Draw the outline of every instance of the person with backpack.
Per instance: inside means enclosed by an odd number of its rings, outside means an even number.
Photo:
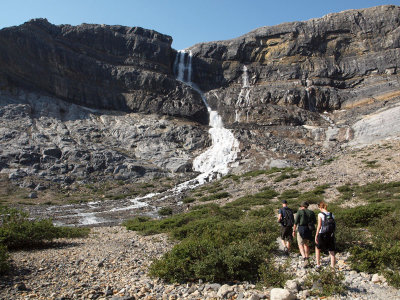
[[[282,208],[279,209],[278,216],[278,221],[281,225],[281,236],[282,242],[284,249],[285,254],[288,255],[290,250],[291,243],[293,239],[292,235],[292,231],[294,223],[294,218],[293,211],[287,206],[287,202],[286,200],[282,200]]]
[[[312,233],[315,228],[315,215],[313,211],[307,209],[309,205],[308,202],[303,202],[300,204],[300,208],[296,214],[295,222],[293,229],[293,236],[294,238],[297,228],[297,239],[299,250],[304,261],[303,266],[306,267],[309,265],[310,246],[313,239]]]
[[[334,268],[336,263],[335,252],[335,235],[336,225],[333,213],[327,211],[327,205],[325,202],[321,201],[318,206],[320,211],[321,211],[318,215],[318,223],[315,238],[316,248],[315,246],[316,260],[316,267],[319,268],[321,267],[320,251],[324,251],[328,250],[330,257],[331,267]]]

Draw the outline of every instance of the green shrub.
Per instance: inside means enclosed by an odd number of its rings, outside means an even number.
[[[162,278],[168,282],[181,282],[202,279],[208,281],[226,282],[232,280],[246,280],[253,281],[257,280],[257,271],[267,255],[275,246],[276,235],[265,233],[254,233],[254,228],[250,231],[248,224],[240,226],[237,222],[229,225],[221,224],[212,228],[204,227],[194,234],[184,240],[161,258],[153,262],[150,268],[150,275]],[[258,231],[263,226],[256,226]]]
[[[9,269],[9,265],[8,260],[9,256],[7,250],[7,248],[3,245],[0,244],[0,274],[2,274],[6,273]]]
[[[259,282],[262,286],[271,287],[279,287],[283,288],[286,281],[292,278],[286,271],[287,270],[286,266],[280,266],[282,265],[276,266],[271,258],[267,258],[260,266],[258,272],[259,278]]]
[[[86,236],[90,229],[83,228],[55,227],[50,219],[36,220],[30,220],[28,214],[19,210],[7,208],[8,207],[0,207],[0,221],[2,225],[0,228],[0,243],[10,249],[28,248],[37,246],[42,244],[46,241],[50,241],[56,238],[67,237],[79,237]]]
[[[308,182],[317,181],[317,178],[315,177],[311,177],[307,178],[301,181],[304,182]]]
[[[58,237],[58,229],[52,224],[51,220],[46,220],[30,221],[28,218],[28,214],[14,209],[3,208],[1,215],[1,221],[2,225],[0,228],[0,243],[10,249],[14,249],[28,247],[32,247],[41,244],[44,240],[50,241]]]
[[[400,287],[400,210],[395,210],[387,214],[374,220],[374,222],[370,222],[369,230],[370,232],[370,238],[369,243],[366,243],[352,247],[350,250],[351,255],[350,259],[352,268],[356,270],[370,273],[374,273],[378,272],[384,274],[389,283],[397,287]]]
[[[187,197],[182,200],[182,202],[186,204],[195,202],[196,199],[192,197]]]
[[[336,220],[336,224],[337,228],[335,235],[336,241],[335,245],[338,252],[344,252],[349,250],[356,245],[363,245],[367,243],[365,230],[359,228],[355,228],[347,225],[346,224],[343,219],[339,218],[335,213]]]
[[[280,182],[287,179],[292,178],[291,175],[284,173],[280,175],[275,178],[274,182]]]
[[[300,193],[298,190],[293,189],[289,189],[284,191],[283,191],[279,197],[281,199],[290,199],[299,197]]]
[[[235,181],[236,182],[240,182],[240,177],[239,175],[229,174],[227,176],[226,174],[223,178],[222,176],[222,180],[229,179],[231,179]]]
[[[240,207],[243,209],[249,209],[253,206],[258,205],[262,205],[269,204],[271,199],[272,199],[280,194],[275,191],[271,189],[267,188],[262,191],[258,193],[251,195],[247,195],[238,199],[227,204],[226,203],[226,207]]]
[[[173,212],[171,207],[161,207],[163,208],[159,209],[158,214],[161,216],[165,216],[172,215]]]
[[[353,208],[339,210],[339,211],[335,213],[336,218],[341,219],[344,226],[355,227],[363,227],[367,226],[371,224],[384,215],[389,211],[390,211],[390,207],[386,205],[380,204],[370,204],[368,205],[355,207]]]
[[[345,292],[345,286],[343,282],[345,276],[340,272],[334,272],[336,271],[329,268],[325,268],[317,272],[313,272],[308,275],[305,282],[306,287],[310,290],[313,286],[315,287],[311,290],[311,294],[315,296],[323,297],[335,295]]]
[[[182,241],[169,252],[159,259],[154,261],[150,268],[151,276],[160,277],[168,282],[181,282],[202,279],[208,281],[218,281],[223,282],[237,280],[255,281],[259,278],[258,271],[265,260],[276,247],[276,239],[279,234],[279,227],[276,223],[276,219],[272,209],[263,213],[261,217],[256,214],[245,214],[241,207],[223,207],[214,204],[197,206],[187,213],[174,215],[166,219],[156,221],[145,218],[139,218],[123,223],[128,229],[139,230],[143,233],[168,232],[171,237]]]
[[[30,248],[40,246],[46,242],[51,241],[56,238],[70,238],[83,237],[87,236],[90,230],[89,228],[55,227],[50,219],[40,220],[30,220],[28,214],[22,211],[2,206],[0,210],[0,273],[6,272],[8,268],[8,255],[7,250],[22,249]]]
[[[202,197],[198,200],[204,202],[209,201],[221,199],[230,197],[230,194],[227,192],[222,192],[214,194],[207,196]]]

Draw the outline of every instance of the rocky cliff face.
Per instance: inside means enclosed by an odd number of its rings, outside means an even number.
[[[233,40],[205,43],[196,45],[191,48],[194,58],[194,81],[207,93],[209,102],[223,112],[225,122],[230,124],[237,123],[275,124],[282,123],[275,111],[271,114],[270,109],[274,110],[275,104],[285,107],[292,105],[311,111],[321,112],[353,107],[380,97],[388,99],[399,95],[398,71],[400,66],[400,6],[381,6],[367,9],[346,11],[303,22],[287,23],[275,26],[260,28]],[[293,118],[292,123],[306,123],[309,118],[303,111],[303,115]],[[293,115],[291,107],[283,114],[287,117]]]
[[[0,96],[0,173],[8,174],[9,178],[18,182],[24,187],[36,188],[44,181],[65,185],[81,180],[85,182],[122,180],[132,181],[157,177],[168,176],[172,173],[183,173],[191,171],[191,159],[208,144],[208,133],[197,123],[155,115],[148,115],[91,109],[46,96],[31,93],[7,94],[3,92]]]
[[[199,95],[175,79],[171,68],[175,55],[171,48],[172,38],[154,31],[136,27],[93,25],[85,24],[78,26],[63,25],[59,26],[52,25],[44,19],[36,19],[19,26],[0,30],[0,89],[23,88],[51,95],[73,103],[94,108],[147,113],[155,113],[188,118],[206,124],[208,119],[207,112]]]
[[[366,9],[346,11],[303,22],[286,23],[276,26],[259,28],[236,39],[198,44],[190,48],[193,56],[193,80],[206,94],[209,104],[220,112],[226,126],[232,128],[242,145],[241,160],[245,166],[269,166],[277,161],[279,166],[288,164],[307,163],[331,155],[340,150],[352,139],[355,134],[352,124],[362,117],[369,110],[364,108],[369,105],[379,108],[389,100],[398,100],[400,95],[399,75],[400,61],[400,6],[380,6]],[[339,111],[352,109],[358,113],[352,113],[353,119],[346,119],[348,115]]]
[[[24,178],[35,176],[54,181],[68,183],[81,178],[96,180],[131,179],[189,172],[192,159],[210,144],[206,126],[208,119],[207,110],[197,91],[175,79],[174,66],[176,51],[171,48],[171,37],[147,29],[105,25],[55,26],[41,18],[19,26],[0,30],[0,171],[26,185],[32,185]],[[348,145],[355,146],[398,135],[400,127],[396,118],[400,96],[400,6],[381,6],[367,9],[346,11],[307,21],[260,28],[233,40],[198,44],[190,48],[193,59],[192,81],[204,92],[211,107],[222,115],[225,126],[232,129],[240,144],[239,166],[233,171],[239,172],[256,168],[310,165],[334,156]],[[375,132],[373,137],[366,136],[376,122],[393,130]]]

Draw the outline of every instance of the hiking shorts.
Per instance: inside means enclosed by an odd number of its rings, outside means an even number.
[[[317,237],[317,241],[318,243],[316,245],[317,248],[323,251],[335,251],[335,239],[334,235],[320,234],[319,233]]]
[[[309,226],[299,226],[297,230],[297,240],[299,244],[304,245],[306,241],[307,243],[308,244],[313,240],[312,233],[308,227]]]
[[[292,241],[293,239],[292,233],[293,231],[293,227],[291,227],[281,226],[281,239],[285,241]]]

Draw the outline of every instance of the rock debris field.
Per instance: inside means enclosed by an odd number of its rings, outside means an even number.
[[[167,284],[158,279],[148,278],[147,271],[152,259],[159,257],[173,246],[166,235],[143,236],[119,226],[112,227],[97,227],[93,228],[88,238],[71,240],[65,239],[57,240],[52,247],[30,251],[20,251],[12,253],[13,273],[3,278],[0,284],[0,299],[7,299],[169,299],[296,299],[317,299],[310,296],[310,291],[301,289],[305,276],[313,268],[303,268],[302,263],[297,254],[292,254],[288,257],[277,254],[277,263],[284,263],[289,259],[289,268],[296,278],[287,282],[285,290],[268,288],[256,289],[255,285],[247,283],[224,284],[201,282],[182,284]],[[338,261],[337,268],[345,274],[345,282],[348,289],[345,295],[330,299],[400,299],[400,291],[388,286],[384,279],[376,275],[363,274],[350,270],[346,263],[347,259],[347,254],[337,254]],[[330,264],[326,255],[323,260],[324,265]]]

